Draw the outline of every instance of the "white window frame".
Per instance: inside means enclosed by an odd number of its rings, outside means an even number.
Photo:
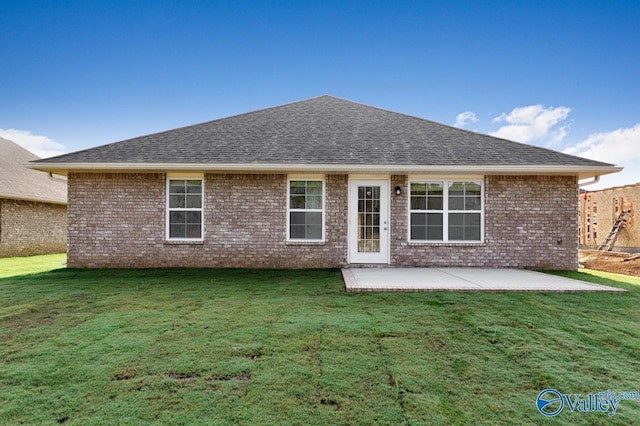
[[[485,240],[485,192],[484,177],[476,176],[460,176],[452,177],[429,176],[425,177],[411,177],[408,182],[407,195],[407,240],[411,243],[434,244],[482,244]],[[481,191],[481,210],[449,210],[449,185],[454,182],[472,182],[480,185]],[[439,183],[443,185],[443,206],[442,210],[411,210],[411,185],[414,183]],[[443,217],[443,240],[411,239],[411,213],[430,213],[442,213]],[[480,213],[480,240],[449,240],[449,213]]]
[[[326,218],[326,180],[324,175],[289,175],[287,178],[286,203],[286,241],[296,243],[314,243],[325,242]],[[291,181],[318,181],[322,183],[322,209],[291,209],[290,203],[291,191]],[[321,220],[322,230],[320,239],[309,239],[291,238],[290,218],[292,212],[321,212],[322,217]]]
[[[167,174],[166,179],[166,184],[165,195],[166,199],[165,232],[165,241],[200,242],[204,240],[205,228],[205,215],[204,211],[205,203],[205,189],[204,176],[201,174]],[[201,208],[170,208],[170,182],[176,180],[197,180],[201,182]],[[170,238],[170,213],[173,211],[199,211],[201,214],[201,234],[199,238]]]

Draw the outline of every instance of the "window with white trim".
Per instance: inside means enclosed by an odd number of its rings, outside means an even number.
[[[203,179],[170,179],[167,180],[167,240],[202,240],[203,236]]]
[[[483,181],[450,180],[434,181],[417,181],[410,181],[409,232],[410,241],[455,242],[481,242],[484,236],[483,211]]]
[[[288,179],[287,208],[287,239],[293,241],[324,241],[324,180],[318,179]]]

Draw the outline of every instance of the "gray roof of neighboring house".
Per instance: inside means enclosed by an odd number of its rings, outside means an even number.
[[[153,134],[37,161],[34,166],[45,170],[55,164],[62,170],[64,165],[97,163],[142,164],[244,164],[299,165],[454,166],[522,166],[535,165],[612,168],[612,165],[565,154],[551,150],[473,132],[415,117],[324,95],[310,99]]]
[[[52,180],[45,173],[27,168],[23,165],[29,162],[38,159],[38,157],[15,143],[6,139],[0,138],[0,198],[5,198],[36,201],[60,204],[67,204],[67,184]]]

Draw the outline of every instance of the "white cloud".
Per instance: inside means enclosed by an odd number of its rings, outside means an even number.
[[[640,182],[640,122],[633,127],[616,129],[610,132],[595,133],[589,136],[585,140],[565,149],[565,153],[614,164],[625,167],[622,172],[603,176],[600,182],[593,186],[588,186],[584,189],[592,190],[624,185]]]
[[[66,152],[64,145],[61,144],[45,136],[35,135],[28,130],[6,129],[0,129],[0,137],[10,140],[21,146],[41,158],[49,157],[62,154]]]
[[[463,128],[467,123],[468,122],[473,123],[477,123],[479,120],[474,113],[470,111],[466,111],[461,113],[457,115],[456,120],[454,127]]]
[[[640,160],[640,122],[634,126],[629,128],[620,128],[610,132],[596,133],[589,136],[583,141],[564,150],[565,153],[579,156],[595,160],[618,164],[624,164]]]
[[[555,127],[561,122],[567,119],[568,115],[572,110],[567,107],[546,108],[541,104],[514,108],[508,115],[504,113],[492,120],[493,123],[499,123],[503,122],[508,123],[490,134],[494,136],[525,143],[536,141],[545,141],[549,145],[557,144],[563,140],[567,133],[567,126]]]
[[[626,162],[618,165],[624,166],[624,170],[620,172],[602,176],[599,182],[593,185],[586,186],[583,188],[590,191],[593,190],[602,189],[617,186],[622,186],[631,184],[640,183],[640,160]]]

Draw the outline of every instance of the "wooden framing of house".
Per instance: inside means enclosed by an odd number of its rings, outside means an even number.
[[[637,203],[640,198],[640,183],[616,187],[593,191],[581,191],[579,195],[579,243],[582,248],[596,248],[607,235],[622,212],[629,210],[630,212],[626,217],[626,221],[619,234],[615,244],[615,249],[633,251],[640,250],[640,227],[637,223],[636,211]]]

